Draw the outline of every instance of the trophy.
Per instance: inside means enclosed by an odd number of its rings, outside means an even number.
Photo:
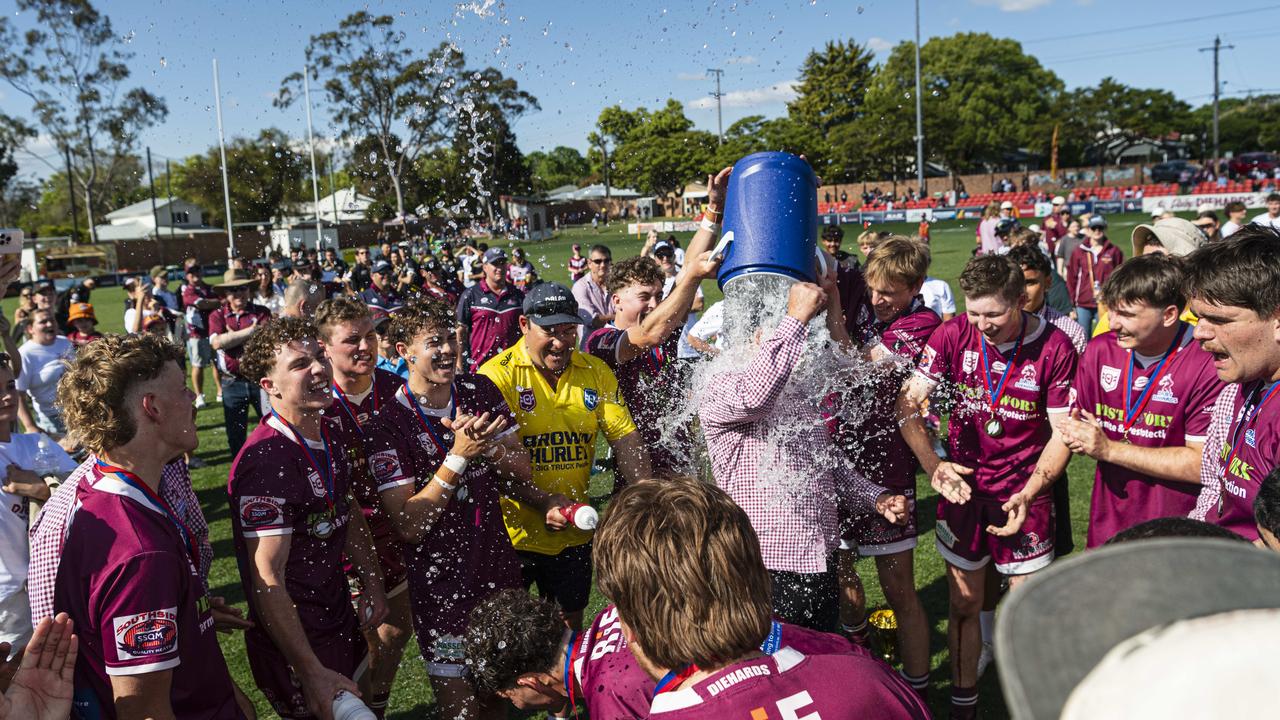
[[[897,660],[897,626],[896,617],[891,609],[881,609],[874,612],[869,616],[868,621],[874,631],[875,645],[879,654],[886,662],[892,664]]]

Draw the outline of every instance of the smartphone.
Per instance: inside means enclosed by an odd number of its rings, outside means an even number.
[[[0,229],[0,255],[20,254],[23,247],[24,232],[20,229]]]

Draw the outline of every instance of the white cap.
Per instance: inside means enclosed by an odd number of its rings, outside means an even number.
[[[1000,208],[1002,210],[1009,209],[1013,209],[1014,206],[1012,202],[1006,200],[1001,203]]]
[[[1052,199],[1051,204],[1056,205],[1060,205],[1065,203],[1065,199],[1061,196],[1056,196]]]
[[[1041,226],[1038,224],[1031,224],[1028,228],[1031,232],[1039,234],[1041,231]]]
[[[1162,206],[1158,205],[1153,208],[1151,215],[1153,217],[1159,217],[1163,215],[1167,210]]]
[[[1215,207],[1206,204],[1201,203],[1197,208],[1197,214],[1215,211]]]

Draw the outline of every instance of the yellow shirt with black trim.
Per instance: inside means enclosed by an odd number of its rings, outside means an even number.
[[[561,493],[577,502],[588,502],[587,492],[598,434],[602,432],[611,443],[637,430],[619,390],[616,376],[603,360],[574,350],[569,365],[553,388],[533,363],[522,337],[515,345],[484,363],[478,372],[495,382],[517,419],[521,441],[531,458],[534,484],[548,493]],[[554,555],[569,547],[585,544],[591,539],[591,533],[572,528],[552,533],[545,528],[545,513],[504,497],[501,501],[505,521],[513,546],[518,550]]]

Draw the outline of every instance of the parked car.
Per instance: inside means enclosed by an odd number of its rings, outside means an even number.
[[[1249,176],[1256,168],[1270,175],[1280,163],[1280,159],[1274,153],[1266,152],[1252,152],[1239,155],[1231,159],[1228,166],[1231,176]]]
[[[1191,182],[1202,171],[1201,167],[1187,160],[1171,160],[1154,165],[1151,169],[1151,178],[1153,183],[1176,183],[1183,184]]]

